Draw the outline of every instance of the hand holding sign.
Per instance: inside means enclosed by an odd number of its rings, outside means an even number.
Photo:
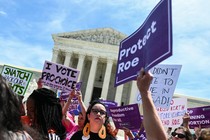
[[[165,133],[165,130],[157,113],[157,111],[155,108],[154,104],[152,100],[151,94],[149,90],[150,83],[152,80],[152,75],[149,74],[151,73],[146,72],[142,70],[141,69],[140,73],[137,78],[137,84],[138,88],[141,93],[140,93],[142,98],[143,108],[143,114],[144,120],[143,118],[144,125],[145,131],[146,129],[146,134],[148,139],[156,139],[157,137],[162,140],[168,139]]]
[[[144,69],[142,68],[140,71],[140,72],[137,78],[137,85],[140,91],[140,93],[145,94],[143,93],[147,93],[148,89],[149,91],[150,84],[153,78],[151,74],[149,73],[145,73]]]
[[[70,99],[76,98],[76,90],[74,89],[70,92],[69,96],[69,100],[72,100]]]
[[[185,114],[182,119],[183,119],[183,123],[188,123],[190,119],[190,117],[189,113],[185,113]]]

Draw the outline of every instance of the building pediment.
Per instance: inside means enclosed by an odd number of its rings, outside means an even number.
[[[83,30],[79,31],[64,33],[54,34],[53,36],[70,39],[73,39],[86,41],[100,43],[114,45],[119,45],[122,40],[127,37],[126,35],[122,33],[111,28],[99,28],[97,29]]]

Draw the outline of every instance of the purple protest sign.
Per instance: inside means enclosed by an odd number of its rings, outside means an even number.
[[[171,0],[161,0],[158,4],[152,11],[143,24],[132,34],[121,42],[120,43],[120,47],[118,56],[118,60],[116,72],[115,82],[115,86],[125,83],[132,80],[136,80],[137,73],[142,67],[148,70],[154,66],[167,58],[172,55],[172,34],[171,11]]]
[[[117,106],[117,102],[106,100],[100,100],[101,103],[102,101],[103,105],[104,103],[106,107],[109,108],[116,107]]]
[[[69,97],[69,94],[72,92],[70,91],[63,90],[62,92],[61,90],[60,96],[60,100],[65,101],[67,101]],[[79,82],[77,83],[76,84],[75,90],[77,91],[80,91],[82,83],[83,82]],[[78,98],[74,98],[72,99],[76,99]]]
[[[119,129],[123,129],[123,127],[125,127],[131,130],[138,130],[140,127],[141,123],[141,119],[139,109],[137,104],[131,104],[133,105],[129,105],[123,106],[110,108],[109,111],[116,128]]]
[[[143,127],[140,131],[136,131],[139,133],[137,134],[134,133],[134,137],[135,135],[134,140],[147,140],[146,133],[144,128]]]
[[[76,85],[76,89],[75,87],[76,91],[80,91],[81,90],[82,82],[78,82]]]
[[[54,63],[53,62],[45,61],[45,63],[43,69],[41,78],[44,85],[56,89],[63,91],[71,91],[75,86],[76,85],[78,76],[80,72],[77,70],[73,68],[67,67],[63,65]]]
[[[192,129],[199,126],[200,124],[201,126],[201,128],[209,128],[210,126],[210,106],[205,106],[201,107],[193,108],[188,108],[188,111],[190,116],[189,127]]]
[[[70,103],[68,110],[70,113],[70,114],[79,115],[80,111],[81,113],[81,108],[79,104],[79,102],[77,98],[73,98],[71,101],[71,105]]]

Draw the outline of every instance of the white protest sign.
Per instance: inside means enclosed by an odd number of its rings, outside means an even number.
[[[73,68],[67,67],[63,65],[54,63],[53,62],[45,61],[45,63],[43,69],[41,78],[44,85],[56,89],[63,91],[71,91],[76,85],[79,73],[81,72]]]
[[[11,88],[12,88],[14,92],[20,95],[24,95],[27,89],[29,83],[33,74],[32,72],[22,69],[6,65],[4,65],[2,72],[2,76],[6,78],[7,81],[11,84]]]
[[[175,128],[180,126],[181,125],[183,121],[182,118],[185,114],[187,111],[187,98],[175,98],[171,100],[171,104],[169,108],[167,109],[162,108],[158,107],[157,110],[160,118],[162,122],[165,127],[171,127]]]
[[[168,108],[170,106],[170,102],[173,96],[176,85],[179,75],[181,69],[181,65],[156,65],[156,66],[152,68],[149,70],[152,75],[153,75],[153,79],[151,84],[150,87],[150,91],[152,95],[153,100],[156,107]],[[142,103],[140,93],[138,92],[136,96],[136,103]]]

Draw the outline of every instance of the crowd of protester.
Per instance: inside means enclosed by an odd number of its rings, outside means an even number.
[[[25,109],[22,103],[22,97],[14,93],[5,79],[0,74],[0,139],[3,140],[71,140],[116,140],[118,131],[110,122],[105,105],[99,100],[95,100],[90,103],[87,110],[82,100],[82,95],[80,91],[72,90],[69,95],[67,101],[61,101],[53,90],[43,87],[39,81],[38,88],[33,91],[26,101],[26,107]],[[165,129],[159,117],[150,92],[149,89],[150,84],[153,78],[151,74],[141,69],[137,79],[137,86],[140,92],[142,98],[143,118],[143,123],[139,131],[135,134],[127,128],[123,128],[126,140],[140,139],[139,135],[140,135],[142,128],[145,130],[147,140],[210,140],[210,129],[198,127],[193,134],[189,127],[189,114],[185,114],[183,117],[183,122],[181,126],[176,128],[172,131],[172,128]],[[78,100],[81,108],[78,118],[78,122],[75,122],[73,114],[69,113],[68,109],[71,103],[73,98]]]

